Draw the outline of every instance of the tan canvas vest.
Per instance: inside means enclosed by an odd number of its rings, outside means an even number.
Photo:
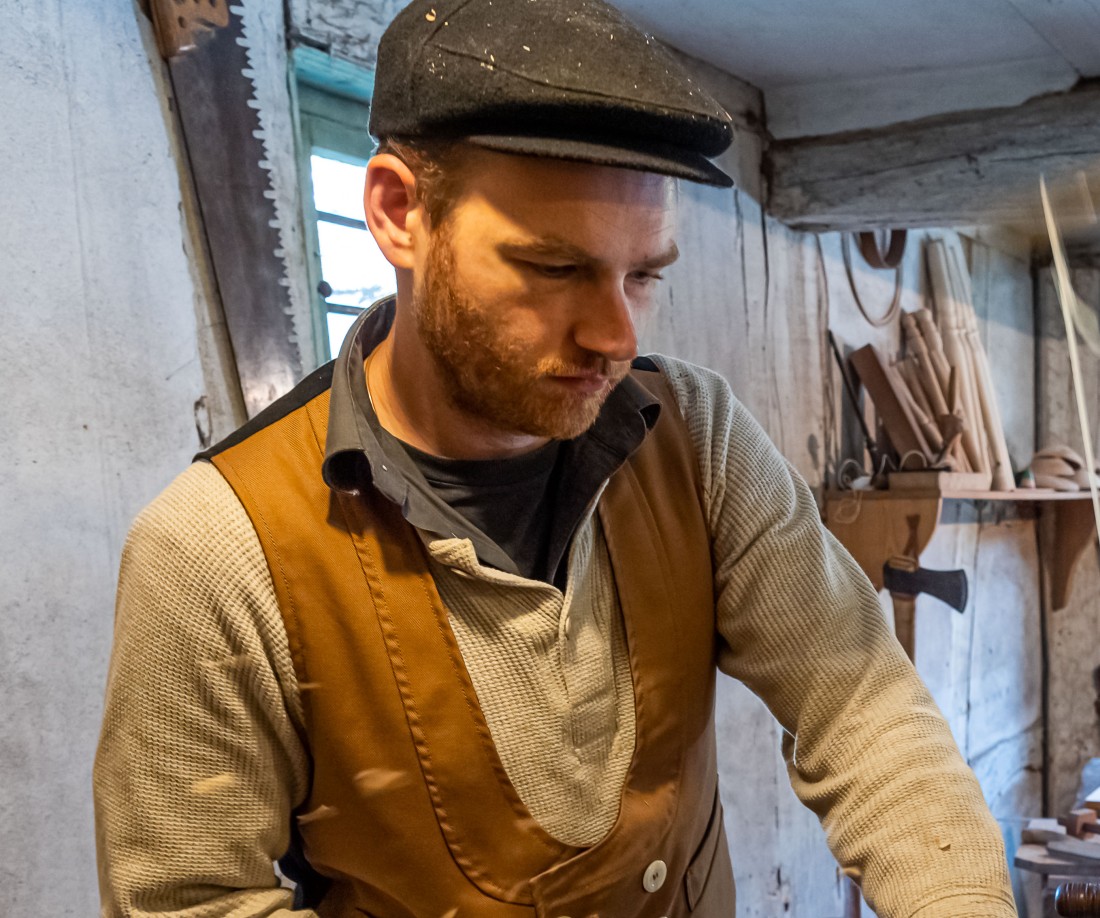
[[[394,505],[368,486],[360,496],[330,490],[321,478],[329,399],[326,390],[211,459],[236,491],[255,525],[272,574],[300,687],[313,774],[300,828],[305,855],[313,868],[334,881],[317,911],[326,918],[580,918],[625,916],[733,918],[733,880],[717,795],[714,728],[715,630],[709,538],[702,515],[696,462],[679,410],[659,373],[634,371],[663,404],[660,418],[641,448],[611,480],[598,509],[624,615],[636,710],[636,744],[617,820],[603,841],[583,851],[557,842],[531,818],[505,773],[428,567],[423,542]]]

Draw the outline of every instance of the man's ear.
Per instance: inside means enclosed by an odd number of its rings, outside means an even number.
[[[391,154],[380,154],[371,158],[367,166],[364,200],[366,223],[386,259],[397,269],[412,269],[416,235],[425,228],[426,216],[415,195],[416,180],[408,166],[399,158]]]

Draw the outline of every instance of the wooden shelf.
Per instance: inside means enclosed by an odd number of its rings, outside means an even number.
[[[1019,489],[1009,492],[963,490],[946,492],[933,489],[925,490],[914,489],[908,490],[842,491],[827,491],[828,497],[861,495],[862,499],[881,500],[897,500],[910,498],[979,501],[1018,502],[1028,502],[1091,501],[1091,496],[1088,491],[1068,492],[1056,491],[1048,489]]]
[[[890,558],[901,557],[917,561],[933,535],[941,517],[944,501],[1019,503],[1036,507],[1040,516],[1040,556],[1051,590],[1051,603],[1054,610],[1064,608],[1067,603],[1075,567],[1085,549],[1095,536],[1095,525],[1090,493],[1021,489],[1012,492],[966,491],[946,492],[931,490],[826,491],[824,514],[826,525],[855,558],[877,589],[883,589],[883,567]]]

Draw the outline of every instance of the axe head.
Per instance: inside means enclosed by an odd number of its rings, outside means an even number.
[[[896,562],[886,561],[883,570],[883,581],[885,586],[891,593],[914,597],[920,594],[925,594],[933,596],[960,612],[964,611],[968,598],[968,580],[964,570],[942,571],[930,570],[914,566],[899,566]]]

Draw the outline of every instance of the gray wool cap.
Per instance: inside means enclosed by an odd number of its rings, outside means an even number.
[[[617,9],[599,0],[413,0],[391,23],[380,42],[369,128],[374,137],[402,139],[458,139],[493,150],[633,168],[725,187],[734,183],[709,160],[726,150],[732,141],[731,117],[655,40],[632,24]]]

